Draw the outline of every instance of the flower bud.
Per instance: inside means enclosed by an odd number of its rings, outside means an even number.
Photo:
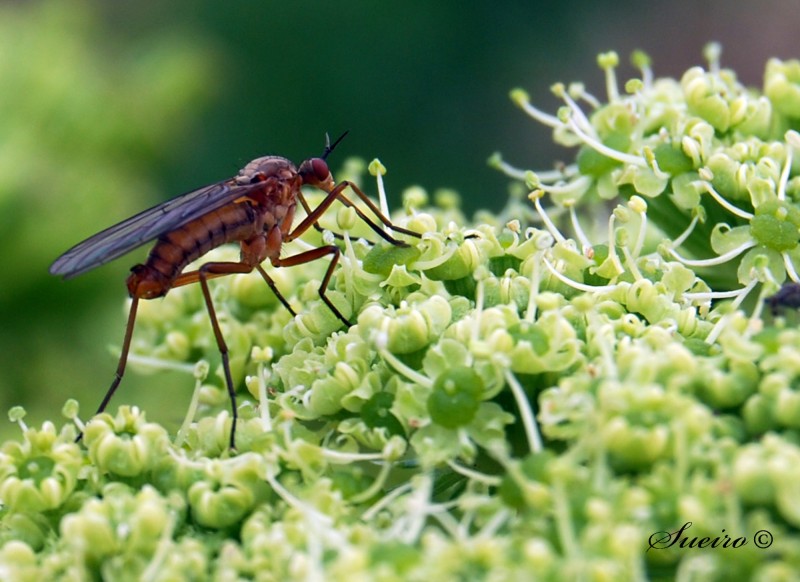
[[[409,304],[404,302],[398,309],[386,308],[375,305],[367,307],[359,316],[359,327],[364,338],[368,339],[377,331],[385,333],[387,342],[385,346],[391,353],[402,354],[415,352],[430,344],[440,336],[450,323],[452,315],[450,304],[440,296],[436,295],[422,301]]]

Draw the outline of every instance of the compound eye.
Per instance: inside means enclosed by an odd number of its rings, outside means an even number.
[[[320,158],[313,158],[311,162],[312,169],[316,177],[320,182],[324,182],[330,174],[330,172],[326,162]]]

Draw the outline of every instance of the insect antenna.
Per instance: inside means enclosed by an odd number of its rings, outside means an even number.
[[[322,155],[320,156],[322,160],[326,160],[327,157],[344,138],[349,132],[347,129],[339,138],[337,138],[333,144],[330,143],[330,139],[328,133],[325,134],[325,139],[326,143],[324,151]]]

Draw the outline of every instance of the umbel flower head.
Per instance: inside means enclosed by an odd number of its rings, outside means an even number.
[[[288,580],[528,579],[555,580],[670,578],[701,570],[711,578],[789,579],[800,563],[800,446],[800,329],[763,312],[763,301],[786,279],[797,281],[798,185],[796,118],[800,117],[800,64],[770,61],[762,92],[741,86],[711,46],[708,69],[692,68],[679,80],[655,79],[644,54],[633,56],[642,74],[619,91],[615,77],[616,54],[600,55],[607,77],[605,104],[577,84],[553,86],[565,104],[554,116],[538,111],[518,89],[511,96],[527,113],[552,127],[555,140],[575,148],[575,161],[552,172],[521,172],[494,156],[493,163],[528,187],[529,198],[512,197],[504,211],[467,221],[453,192],[408,188],[392,223],[423,234],[405,247],[369,243],[371,233],[352,208],[329,212],[322,220],[323,231],[291,243],[290,253],[329,243],[341,245],[341,262],[329,284],[329,300],[355,324],[346,329],[316,293],[327,265],[276,270],[275,280],[298,315],[293,318],[254,275],[213,280],[212,292],[237,381],[250,397],[241,404],[235,451],[227,449],[231,421],[224,388],[213,366],[216,348],[198,288],[173,289],[163,301],[143,303],[130,363],[192,372],[196,386],[191,408],[175,437],[132,407],[82,423],[72,402],[64,412],[85,435],[84,446],[74,445],[75,427],[30,429],[14,411],[23,439],[0,447],[1,571],[14,579],[241,578]],[[378,206],[387,214],[383,164],[351,161],[336,177],[360,182],[366,169],[375,177]],[[749,539],[746,549],[697,546],[703,540]],[[775,536],[769,553],[753,548],[759,531]],[[691,521],[684,544],[663,541]],[[205,260],[227,260],[236,250],[220,248]]]
[[[548,194],[555,207],[567,210],[576,236],[585,247],[591,246],[577,217],[579,212],[602,201],[633,200],[655,227],[650,237],[661,236],[662,242],[651,250],[691,268],[715,286],[716,296],[743,298],[757,282],[765,283],[763,295],[772,293],[788,278],[797,283],[800,234],[800,212],[796,205],[800,190],[795,152],[800,146],[800,136],[794,128],[800,111],[797,95],[796,63],[771,59],[766,68],[763,94],[740,84],[732,71],[719,68],[720,46],[711,44],[705,49],[710,68],[693,67],[679,80],[653,78],[648,57],[638,52],[632,62],[642,70],[642,78],[625,83],[626,95],[620,95],[615,74],[618,59],[615,53],[601,54],[597,61],[606,72],[608,103],[602,104],[579,85],[554,84],[553,90],[565,103],[556,116],[545,114],[530,104],[524,90],[512,90],[512,98],[527,114],[553,128],[556,142],[579,147],[575,163],[556,172],[540,173],[519,171],[495,156],[491,162],[510,175],[524,180],[533,190],[538,212],[543,213],[539,198]],[[643,228],[632,249],[640,252],[646,235]],[[613,223],[609,223],[609,244],[614,244]],[[721,295],[738,287],[741,294]],[[735,265],[737,269],[717,269],[723,265]],[[580,103],[585,102],[592,112],[586,113]],[[612,265],[620,276],[622,266]]]

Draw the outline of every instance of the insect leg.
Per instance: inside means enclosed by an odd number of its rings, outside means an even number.
[[[370,198],[354,183],[348,181],[344,181],[336,186],[342,187],[340,192],[349,187],[367,206],[382,223],[393,231],[418,238],[421,238],[421,234],[414,231],[397,226],[392,223],[389,218],[385,216]],[[337,197],[341,202],[347,206],[353,207],[362,219],[372,228],[377,231],[377,226],[365,217],[353,203],[342,194]]]
[[[307,215],[310,215],[312,211],[308,203],[305,199],[301,192],[298,192],[297,197],[305,211]],[[316,230],[321,233],[326,229],[320,226],[318,222],[313,222],[312,226]],[[341,240],[344,238],[341,234],[334,232],[331,233],[336,239]]]
[[[388,234],[382,229],[351,201],[343,195],[343,190],[349,187],[363,200],[368,207],[384,225],[397,232],[417,237],[422,237],[419,233],[394,225],[363,192],[350,182],[344,181],[334,187],[326,196],[318,206],[309,212],[309,207],[302,194],[298,191],[298,198],[308,214],[292,231],[285,240],[290,241],[301,235],[310,227],[316,224],[319,219],[336,200],[348,207],[352,207],[358,216],[379,236],[391,244],[398,246],[407,246],[405,242],[396,239]]]
[[[130,309],[119,360],[114,379],[111,384],[99,406],[95,414],[96,415],[104,412],[120,383],[124,374],[127,362],[138,306],[139,298],[133,296]],[[81,432],[76,439],[77,443],[82,439],[83,433]]]
[[[274,281],[266,272],[260,264],[256,264],[254,267],[259,273],[276,296],[288,311],[295,317],[297,314],[277,287]],[[172,288],[184,285],[195,283],[199,281],[198,271],[193,271],[187,273],[181,274],[176,280]],[[208,280],[224,276],[231,273],[227,273],[208,272],[206,278]],[[251,270],[236,271],[236,273],[247,273]],[[231,263],[235,265],[240,263]]]
[[[340,249],[334,245],[330,245],[309,250],[289,257],[283,258],[273,259],[272,264],[277,267],[285,267],[303,264],[313,261],[328,255],[333,255],[332,259],[325,274],[318,290],[320,297],[334,314],[347,326],[351,326],[353,324],[342,315],[340,311],[335,307],[325,293],[340,256]]]
[[[230,448],[235,449],[235,434],[238,416],[235,390],[229,363],[228,348],[223,336],[216,314],[208,284],[209,279],[231,274],[243,274],[251,272],[253,267],[245,263],[223,262],[211,262],[203,264],[197,271],[185,273],[178,277],[173,287],[199,282],[206,305],[212,327],[221,357],[227,390],[231,401],[232,415],[232,423],[230,435]]]
[[[256,270],[257,270],[276,296],[281,302],[284,306],[291,314],[292,316],[296,316],[297,314],[282,294],[277,288],[273,280],[266,272],[261,265],[255,265]]]

